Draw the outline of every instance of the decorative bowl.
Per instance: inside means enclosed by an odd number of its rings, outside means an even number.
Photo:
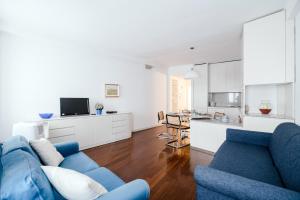
[[[262,109],[259,109],[262,114],[269,114],[270,113],[272,109],[266,109],[260,108]]]
[[[43,119],[50,119],[53,115],[53,113],[39,113],[39,116]]]

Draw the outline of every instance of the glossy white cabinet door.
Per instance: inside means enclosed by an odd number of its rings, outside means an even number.
[[[94,143],[96,146],[112,142],[112,120],[111,116],[107,116],[105,117],[99,117],[93,118],[91,119],[92,127],[91,127],[93,134],[94,139]]]
[[[241,92],[242,88],[242,69],[241,62],[239,61],[234,61],[232,62],[227,62],[214,64],[210,64],[209,67],[209,92]]]
[[[295,82],[295,20],[293,19],[288,19],[286,22],[286,82]]]
[[[285,10],[280,12],[276,13],[244,24],[244,69],[244,81],[245,85],[262,84],[283,83],[286,81],[285,76],[286,71],[285,64],[285,22]]]
[[[75,118],[73,119],[75,124],[76,138],[79,143],[80,150],[81,149],[88,148],[93,146],[95,144],[93,128],[93,120],[87,117],[88,118]]]
[[[209,67],[209,91],[212,92],[226,92],[227,88],[226,89],[227,81],[227,68],[226,63],[218,63],[216,64],[210,64]]]
[[[236,61],[232,62],[227,62],[226,65],[226,91],[229,92],[241,92],[242,90],[242,78],[243,76],[242,72],[242,68],[241,61]]]
[[[190,127],[191,127],[190,134],[190,142],[192,147],[195,147],[204,150],[212,152],[216,152],[222,144],[226,139],[226,130],[229,128],[238,129],[242,129],[242,127],[234,126],[223,124],[217,124],[209,122],[191,120]]]

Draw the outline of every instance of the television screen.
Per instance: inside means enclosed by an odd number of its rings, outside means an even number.
[[[83,115],[90,114],[89,105],[89,99],[87,98],[60,98],[60,108],[61,116],[78,115]]]

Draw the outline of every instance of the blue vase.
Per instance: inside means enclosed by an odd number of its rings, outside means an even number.
[[[96,115],[101,115],[102,114],[102,110],[98,109],[96,111]]]

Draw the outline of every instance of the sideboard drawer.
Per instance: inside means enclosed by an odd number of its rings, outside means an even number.
[[[64,136],[71,135],[75,134],[75,128],[74,126],[72,127],[60,128],[54,129],[50,129],[49,132],[49,138],[61,137]]]
[[[127,114],[121,114],[117,115],[112,115],[112,120],[113,122],[120,121],[129,120],[129,115]]]
[[[114,121],[112,122],[112,126],[113,128],[120,127],[129,127],[129,121],[127,118],[126,120]]]
[[[63,119],[59,120],[50,120],[49,123],[49,128],[50,130],[53,129],[65,128],[70,127],[74,127],[75,125],[74,120],[70,119]]]
[[[113,127],[112,130],[112,134],[126,133],[129,132],[129,127],[127,126],[122,126],[118,127]]]
[[[56,143],[60,143],[72,141],[76,141],[75,136],[76,135],[67,135],[69,136],[65,136],[53,138],[49,138],[49,141],[54,144]]]

